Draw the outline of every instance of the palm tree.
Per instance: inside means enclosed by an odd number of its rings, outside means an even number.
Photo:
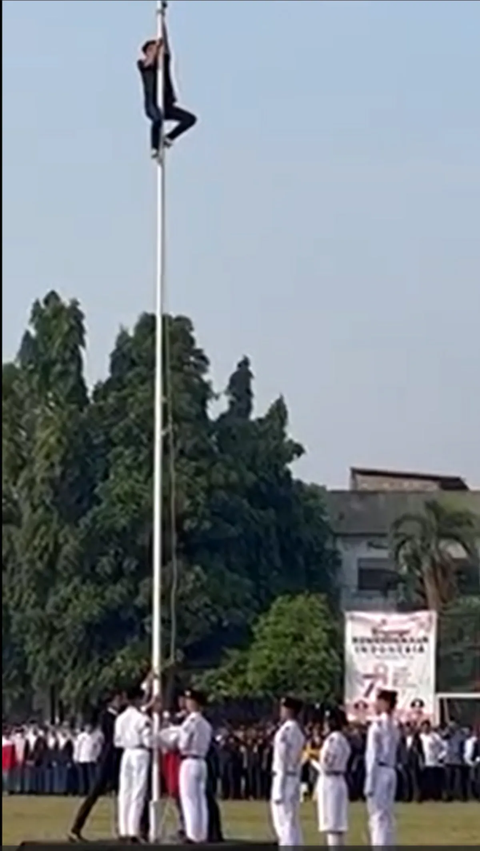
[[[410,602],[421,602],[437,612],[454,600],[456,592],[458,568],[462,560],[478,562],[478,555],[476,539],[479,529],[478,518],[469,511],[456,509],[440,502],[432,500],[425,502],[423,513],[401,515],[392,526],[392,556],[399,570],[399,584],[403,590],[404,597]]]

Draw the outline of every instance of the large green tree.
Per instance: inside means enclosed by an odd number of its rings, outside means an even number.
[[[310,702],[324,702],[338,696],[340,688],[341,660],[341,632],[324,595],[304,593],[278,597],[267,611],[260,615],[253,627],[251,644],[242,651],[235,650],[228,653],[222,665],[204,676],[203,683],[218,697],[234,697],[247,696],[274,699],[280,695],[290,693]]]
[[[155,318],[143,313],[132,331],[121,330],[111,356],[108,375],[89,394],[83,372],[85,341],[84,319],[79,305],[51,293],[35,304],[16,362],[3,367],[3,553],[5,686],[13,694],[28,682],[38,694],[54,694],[73,708],[116,681],[139,676],[147,663],[151,639],[152,554]],[[253,375],[248,357],[240,360],[227,385],[225,409],[213,417],[210,404],[216,395],[209,379],[209,360],[197,343],[190,319],[179,316],[164,318],[165,376],[162,495],[163,642],[166,664],[177,674],[215,665],[225,648],[243,647],[250,639],[252,626],[280,595],[301,593],[307,589],[334,597],[337,562],[321,490],[295,480],[291,466],[304,450],[289,435],[287,404],[279,397],[263,415],[255,416]]]
[[[77,527],[89,506],[94,471],[90,467],[88,438],[85,424],[88,396],[83,374],[83,352],[85,341],[83,316],[77,302],[66,304],[53,292],[33,305],[29,328],[23,338],[16,367],[8,367],[10,381],[7,402],[8,433],[3,443],[8,465],[4,475],[4,487],[16,516],[15,522],[8,527],[9,552],[4,554],[4,585],[8,590],[10,603],[9,620],[16,642],[21,644],[28,676],[34,688],[45,696],[60,689],[76,650],[69,628],[68,611],[76,581],[80,580],[77,573],[78,557]]]
[[[458,599],[444,610],[439,618],[438,633],[437,670],[437,690],[441,692],[472,693],[480,691],[480,594]]]

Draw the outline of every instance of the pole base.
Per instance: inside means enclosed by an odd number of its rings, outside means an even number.
[[[159,801],[150,800],[149,805],[149,839],[151,844],[162,844],[163,834],[162,803],[159,799]]]

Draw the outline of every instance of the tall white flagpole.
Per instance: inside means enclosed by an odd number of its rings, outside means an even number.
[[[160,697],[162,688],[162,479],[163,433],[163,330],[165,267],[165,161],[163,145],[163,126],[159,162],[157,168],[157,245],[156,268],[156,339],[155,362],[154,419],[154,485],[153,504],[154,508],[153,521],[153,589],[152,612],[152,653],[153,697]],[[153,749],[152,770],[152,792],[150,808],[150,839],[153,843],[161,841],[162,835],[161,787],[160,780],[160,752],[156,745]],[[157,38],[162,39],[167,8],[167,0],[156,0]],[[163,53],[158,64],[158,101],[163,114],[164,109],[163,86]],[[153,713],[154,742],[158,735],[160,724],[160,717],[158,713]]]

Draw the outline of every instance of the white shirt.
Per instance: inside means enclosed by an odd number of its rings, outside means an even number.
[[[51,731],[47,734],[47,744],[48,748],[52,750],[56,747],[57,743],[57,736],[55,732]]]
[[[118,716],[115,721],[114,734],[114,743],[115,747],[126,750],[144,749],[148,749],[152,747],[152,730],[150,718],[134,706],[129,706],[125,711]]]
[[[13,740],[15,747],[17,763],[23,763],[25,755],[26,747],[26,741],[25,736],[21,733],[17,733],[13,735]]]
[[[351,751],[351,747],[345,736],[339,731],[331,731],[327,736],[321,748],[319,758],[319,764],[320,773],[326,775],[342,775],[346,774],[347,766]]]
[[[37,742],[38,736],[37,732],[33,730],[29,730],[27,733],[27,741],[29,745],[31,752],[35,746],[36,742]]]
[[[167,751],[178,750],[178,745],[180,730],[180,726],[176,725],[168,725],[160,730],[158,736],[158,742],[161,747]]]
[[[420,733],[420,739],[423,751],[425,767],[435,767],[439,766],[444,750],[444,744],[440,735],[434,731],[431,731],[427,733]]]
[[[58,740],[58,745],[60,749],[63,749],[67,742],[71,741],[71,736],[64,732],[60,731],[57,736]]]
[[[476,763],[480,763],[480,755],[475,760],[475,749],[478,739],[476,735],[472,734],[471,736],[467,738],[464,744],[464,760],[467,765],[473,767]]]
[[[387,712],[372,721],[368,729],[365,758],[366,775],[365,782],[365,796],[371,796],[377,784],[378,777],[385,768],[396,769],[397,752],[400,736],[398,728],[392,718]]]
[[[193,712],[188,715],[181,725],[178,731],[178,748],[181,754],[184,758],[191,756],[199,758],[205,758],[209,750],[212,738],[212,727],[200,712]]]
[[[272,772],[274,775],[289,776],[300,776],[303,752],[305,744],[305,737],[298,723],[295,720],[291,719],[284,722],[277,731],[274,738],[273,749]]]
[[[95,739],[92,733],[87,731],[82,731],[76,738],[74,744],[74,762],[83,764],[96,762],[97,757],[95,745]]]
[[[446,765],[461,765],[463,760],[464,746],[464,738],[462,732],[458,730],[454,730],[446,735],[443,740],[444,742],[444,760]]]

